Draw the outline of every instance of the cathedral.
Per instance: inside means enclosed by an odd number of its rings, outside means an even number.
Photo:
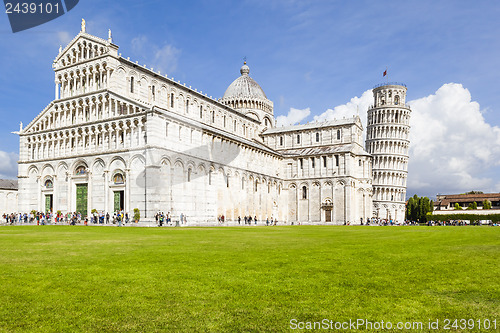
[[[405,104],[406,88],[403,84],[384,84],[373,88],[374,104],[369,108],[366,139],[363,143],[363,126],[359,117],[281,127],[276,127],[273,105],[257,82],[250,75],[250,67],[245,63],[240,69],[240,75],[230,84],[222,97],[216,99],[120,55],[109,31],[107,40],[88,34],[83,21],[81,31],[65,48],[61,48],[52,65],[55,73],[55,98],[25,127],[19,129],[20,151],[18,174],[18,211],[80,212],[85,216],[93,210],[104,212],[140,210],[141,220],[152,220],[157,211],[169,212],[174,220],[184,215],[188,225],[214,225],[223,215],[225,221],[235,221],[246,216],[256,217],[260,222],[272,218],[282,224],[361,224],[372,218],[386,219],[401,222],[404,218],[408,157],[410,108]]]

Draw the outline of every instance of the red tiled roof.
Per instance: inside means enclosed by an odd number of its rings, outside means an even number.
[[[453,203],[458,202],[460,203],[465,202],[482,202],[487,199],[490,201],[500,201],[500,193],[488,193],[484,194],[463,194],[445,195],[443,199],[434,201],[434,205],[439,206],[446,206],[453,202]]]

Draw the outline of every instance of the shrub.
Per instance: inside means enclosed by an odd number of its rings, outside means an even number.
[[[428,214],[428,219],[436,221],[449,221],[466,220],[473,221],[486,220],[490,220],[495,223],[500,221],[500,214],[489,214],[483,215],[475,214],[471,214],[464,212],[465,213],[438,214],[440,215]]]
[[[474,202],[469,204],[467,210],[476,210],[477,208],[477,204],[474,200]]]
[[[139,221],[140,219],[140,210],[138,208],[134,208],[134,219],[135,221]]]
[[[490,201],[486,199],[483,202],[483,209],[491,209],[492,205],[491,201]]]

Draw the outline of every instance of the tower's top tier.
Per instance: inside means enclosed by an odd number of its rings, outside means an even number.
[[[400,83],[388,83],[384,84],[378,85],[373,88],[374,102],[374,108],[385,107],[389,106],[391,107],[396,106],[405,107],[406,103],[406,93],[407,89],[405,85]]]

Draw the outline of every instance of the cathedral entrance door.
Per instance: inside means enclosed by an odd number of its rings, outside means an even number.
[[[330,209],[325,209],[325,222],[331,222],[332,220],[332,210]]]
[[[87,209],[88,209],[87,205],[87,201],[88,185],[86,184],[77,184],[76,187],[76,212],[77,212],[81,213],[82,217],[82,218],[86,216],[87,216]]]
[[[53,207],[53,195],[51,194],[47,195],[45,195],[45,212],[51,212]]]
[[[114,212],[124,210],[124,191],[115,191],[114,194]]]

